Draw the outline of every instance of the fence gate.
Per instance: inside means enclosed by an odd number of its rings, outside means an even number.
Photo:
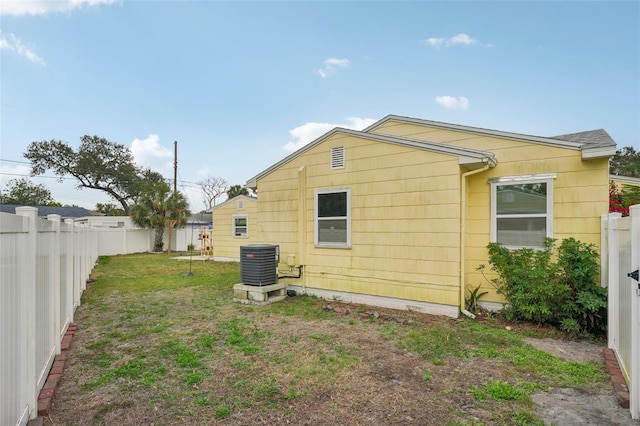
[[[607,224],[602,233],[606,236],[603,247],[603,273],[608,270],[608,346],[614,351],[623,374],[629,388],[630,400],[630,411],[633,419],[640,418],[640,280],[638,269],[640,265],[640,205],[635,205],[630,208],[630,216],[622,218],[619,213],[610,213],[606,219]]]

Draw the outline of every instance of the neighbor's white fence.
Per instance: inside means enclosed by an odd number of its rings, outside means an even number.
[[[602,265],[603,275],[607,273],[608,295],[608,345],[614,352],[629,388],[630,400],[630,411],[633,419],[640,419],[640,288],[637,280],[628,275],[634,271],[638,271],[640,264],[640,204],[630,207],[630,216],[622,218],[620,213],[612,213],[603,217],[602,222]]]
[[[98,234],[98,239],[99,255],[112,255],[148,252],[153,250],[154,230],[148,229],[114,228],[109,228],[97,227],[93,228]],[[195,227],[193,230],[189,227],[175,229],[172,231],[171,246],[171,251],[187,251],[189,244],[193,242],[195,251],[200,251],[199,227]],[[164,250],[168,250],[169,240],[169,231],[166,230],[163,237],[164,245]]]
[[[62,223],[59,215],[50,215],[46,220],[38,218],[36,208],[21,207],[16,209],[16,214],[0,213],[0,421],[0,425],[23,425],[37,416],[37,399],[56,354],[60,353],[60,342],[68,326],[73,320],[74,309],[80,304],[80,298],[98,255],[97,234],[91,228],[75,225],[69,219]]]

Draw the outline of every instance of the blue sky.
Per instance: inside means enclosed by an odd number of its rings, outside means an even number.
[[[0,17],[0,183],[30,171],[22,155],[32,141],[56,139],[77,147],[82,134],[97,135],[132,148],[137,162],[173,178],[173,142],[178,141],[179,189],[185,192],[195,212],[205,207],[196,183],[209,175],[224,178],[231,184],[240,184],[335,126],[360,129],[389,114],[394,114],[519,133],[547,136],[604,128],[620,146],[640,147],[640,2],[523,2],[404,2],[328,1],[318,2],[120,1],[112,0],[26,1],[1,0]],[[58,202],[93,208],[97,202],[113,202],[99,190],[75,190],[73,181],[36,177],[32,182],[45,184]]]

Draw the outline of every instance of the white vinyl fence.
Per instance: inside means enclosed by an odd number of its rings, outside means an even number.
[[[60,353],[60,343],[68,326],[73,320],[74,309],[80,304],[80,298],[98,255],[98,234],[88,227],[74,225],[71,219],[62,223],[59,215],[50,215],[46,220],[38,218],[36,208],[21,207],[16,209],[16,214],[0,213],[0,410],[0,425],[23,425],[37,416],[37,398],[56,355]]]
[[[60,352],[60,344],[78,306],[87,281],[98,256],[150,252],[153,244],[153,230],[144,229],[108,228],[79,225],[69,218],[62,223],[59,215],[51,215],[45,219],[38,218],[38,209],[31,207],[18,207],[15,214],[0,213],[0,426],[25,425],[29,419],[37,416],[37,398],[55,358]],[[186,251],[188,244],[194,243],[195,250],[200,250],[199,227],[192,227],[173,229],[171,249],[175,251]],[[168,246],[168,233],[164,233],[165,250]]]
[[[637,274],[640,264],[640,204],[630,207],[630,216],[622,218],[620,213],[612,213],[603,217],[602,236],[602,272],[607,277],[608,291],[608,346],[615,354],[629,389],[630,405],[630,411],[633,419],[640,419],[640,290],[638,278]]]
[[[148,229],[114,228],[104,228],[92,228],[99,233],[98,241],[99,255],[111,255],[126,254],[148,252],[153,250],[154,230]],[[198,239],[200,228],[187,226],[188,227],[172,229],[171,247],[171,251],[187,251],[189,244],[193,243],[195,251],[200,251],[200,240]],[[167,229],[163,237],[164,243],[164,250],[169,249],[169,232]]]

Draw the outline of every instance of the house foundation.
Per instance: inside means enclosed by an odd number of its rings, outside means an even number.
[[[234,301],[246,304],[264,305],[283,300],[286,296],[287,283],[278,282],[278,283],[266,286],[254,286],[241,283],[235,284],[233,287]]]

